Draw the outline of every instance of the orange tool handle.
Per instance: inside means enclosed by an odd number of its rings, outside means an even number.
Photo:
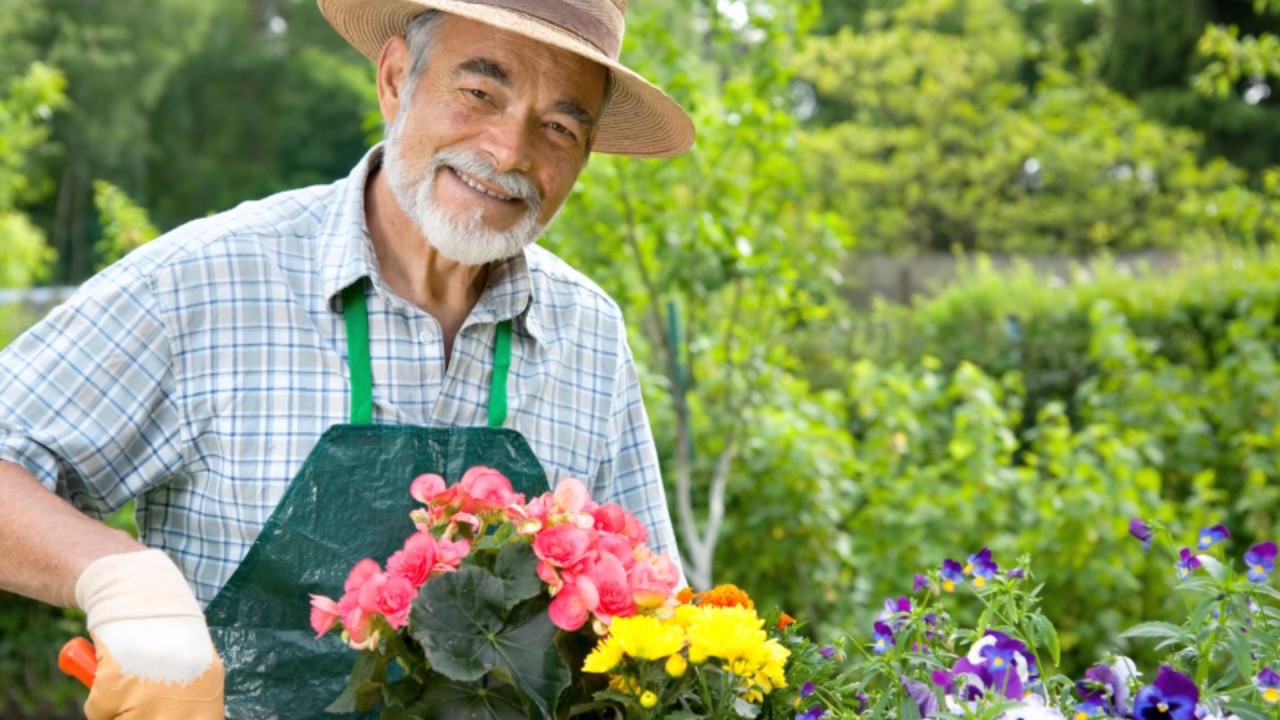
[[[96,650],[88,639],[81,637],[76,637],[67,642],[60,651],[58,658],[58,667],[66,674],[78,680],[87,687],[92,688],[97,668]]]

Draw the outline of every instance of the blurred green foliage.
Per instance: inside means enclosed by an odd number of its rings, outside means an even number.
[[[1188,130],[1168,127],[1144,117],[1137,105],[1097,81],[1094,61],[1056,43],[1052,36],[1036,39],[1003,0],[933,0],[905,3],[891,13],[868,13],[862,32],[848,30],[810,42],[797,67],[822,96],[844,101],[853,108],[848,118],[807,134],[799,152],[809,186],[825,207],[838,208],[866,248],[892,251],[970,249],[1044,253],[1088,253],[1102,250],[1199,245],[1249,237],[1202,210],[1224,194],[1258,206],[1272,200],[1245,187],[1245,173],[1220,160],[1203,161],[1201,136]]]
[[[855,361],[847,372],[844,419],[853,451],[852,472],[826,510],[841,519],[837,553],[847,577],[844,592],[813,599],[824,588],[808,584],[808,564],[824,562],[801,545],[764,543],[746,560],[726,554],[726,575],[744,579],[790,606],[817,603],[820,628],[870,628],[883,599],[909,593],[913,572],[990,546],[1006,565],[1024,552],[1033,554],[1037,577],[1047,584],[1046,609],[1060,629],[1068,669],[1077,672],[1117,645],[1116,633],[1137,619],[1169,619],[1185,611],[1174,591],[1173,557],[1143,557],[1140,544],[1127,535],[1128,517],[1158,518],[1190,537],[1202,526],[1224,521],[1233,529],[1232,553],[1242,552],[1252,541],[1280,535],[1280,292],[1280,255],[1233,255],[1158,277],[1099,280],[1057,288],[984,276],[921,308],[909,323],[932,317],[940,350],[952,339],[965,347],[942,359]],[[1026,319],[1025,351],[1077,363],[1081,377],[1057,397],[1032,397],[1029,384],[1041,370],[1031,364],[986,371],[965,358],[971,355],[1004,366],[1013,353],[1008,338],[981,335],[989,324],[1002,333],[1004,311],[1013,307]],[[766,515],[786,516],[788,493],[774,490]],[[803,568],[805,583],[788,584],[796,563]]]

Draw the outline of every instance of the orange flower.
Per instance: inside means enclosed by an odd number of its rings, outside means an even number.
[[[746,592],[732,584],[721,584],[702,594],[700,605],[706,605],[718,607],[731,607],[735,606],[747,609],[754,609],[754,603]]]
[[[795,623],[795,619],[783,611],[780,615],[777,625],[779,630],[786,630],[787,627]]]
[[[686,587],[680,590],[676,595],[676,600],[682,604],[689,604],[695,597],[695,593],[690,588]]]

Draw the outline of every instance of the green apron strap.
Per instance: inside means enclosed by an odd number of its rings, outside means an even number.
[[[490,390],[488,428],[503,428],[508,412],[507,397],[507,382],[511,361],[512,320],[504,320],[497,324],[494,357],[494,367]]]
[[[351,376],[352,394],[350,423],[357,425],[367,425],[372,423],[372,378],[369,348],[368,325],[363,281],[359,281],[347,287],[342,294],[343,312],[347,335],[348,360]]]

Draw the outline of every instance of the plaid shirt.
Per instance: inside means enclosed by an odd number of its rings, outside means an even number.
[[[485,426],[497,322],[514,319],[507,427],[522,432],[547,470],[550,484],[567,475],[584,479],[597,500],[617,502],[635,514],[650,531],[650,545],[678,560],[655,449],[619,307],[597,286],[541,247],[490,268],[487,287],[458,334],[446,370],[440,326],[431,316],[393,294],[379,272],[365,224],[364,189],[369,168],[381,158],[375,147],[344,181],[280,194],[180,227],[135,252],[85,283],[72,298],[0,353],[0,459],[18,463],[81,510],[99,518],[137,497],[137,525],[144,544],[167,551],[190,580],[202,605],[210,602],[237,567],[325,428],[349,420],[350,389],[340,291],[363,276],[373,282],[368,307],[375,422],[435,426]]]

